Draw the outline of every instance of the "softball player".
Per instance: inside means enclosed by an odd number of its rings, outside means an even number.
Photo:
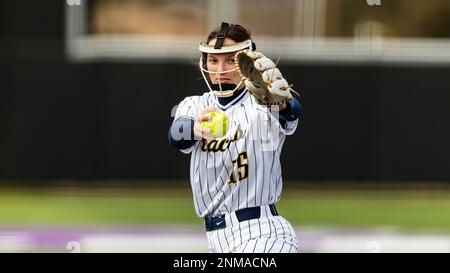
[[[298,252],[298,243],[294,230],[288,221],[278,214],[275,205],[280,199],[282,188],[282,179],[280,157],[285,137],[294,133],[296,129],[301,108],[299,100],[295,98],[277,107],[269,107],[258,104],[254,96],[248,91],[237,72],[234,57],[235,52],[245,49],[255,50],[249,31],[241,26],[222,23],[221,28],[211,32],[205,43],[201,42],[199,48],[202,54],[199,63],[200,69],[210,91],[198,96],[186,97],[179,105],[169,132],[169,141],[172,146],[187,154],[191,152],[190,177],[195,209],[198,216],[204,218],[207,238],[210,252],[262,253],[285,252]],[[220,111],[229,118],[229,128],[224,137],[217,139],[213,138],[209,129],[202,128],[201,122],[210,119],[205,114],[212,111]]]

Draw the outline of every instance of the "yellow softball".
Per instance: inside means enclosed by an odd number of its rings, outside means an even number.
[[[224,114],[220,112],[209,112],[205,114],[211,117],[211,119],[207,121],[202,121],[201,125],[202,125],[203,128],[207,128],[211,129],[211,135],[217,138],[219,138],[223,137],[226,133],[228,129],[229,124],[229,120],[227,116]]]

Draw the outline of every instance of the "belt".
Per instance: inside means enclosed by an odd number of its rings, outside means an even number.
[[[249,208],[242,209],[234,212],[239,222],[242,222],[247,220],[256,219],[261,217],[261,207],[251,207]],[[220,215],[213,217],[209,216],[204,218],[206,231],[218,230],[226,227],[225,215]],[[272,216],[278,216],[278,213],[274,204],[270,205],[269,206]]]

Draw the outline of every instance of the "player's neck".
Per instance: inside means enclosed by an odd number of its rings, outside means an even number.
[[[228,103],[232,101],[237,97],[244,92],[245,88],[245,86],[239,90],[234,92],[232,96],[228,97],[218,97],[218,101],[222,106],[226,106]]]

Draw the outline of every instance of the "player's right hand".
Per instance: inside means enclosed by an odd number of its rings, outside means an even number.
[[[214,112],[219,110],[214,106],[207,106],[207,107],[202,110],[202,111],[197,117],[194,124],[194,134],[197,140],[198,139],[205,139],[209,141],[210,140],[214,139],[214,138],[211,134],[211,130],[208,128],[203,128],[201,124],[203,120],[204,121],[207,121],[211,119],[211,117],[207,115],[206,114],[210,112]]]

